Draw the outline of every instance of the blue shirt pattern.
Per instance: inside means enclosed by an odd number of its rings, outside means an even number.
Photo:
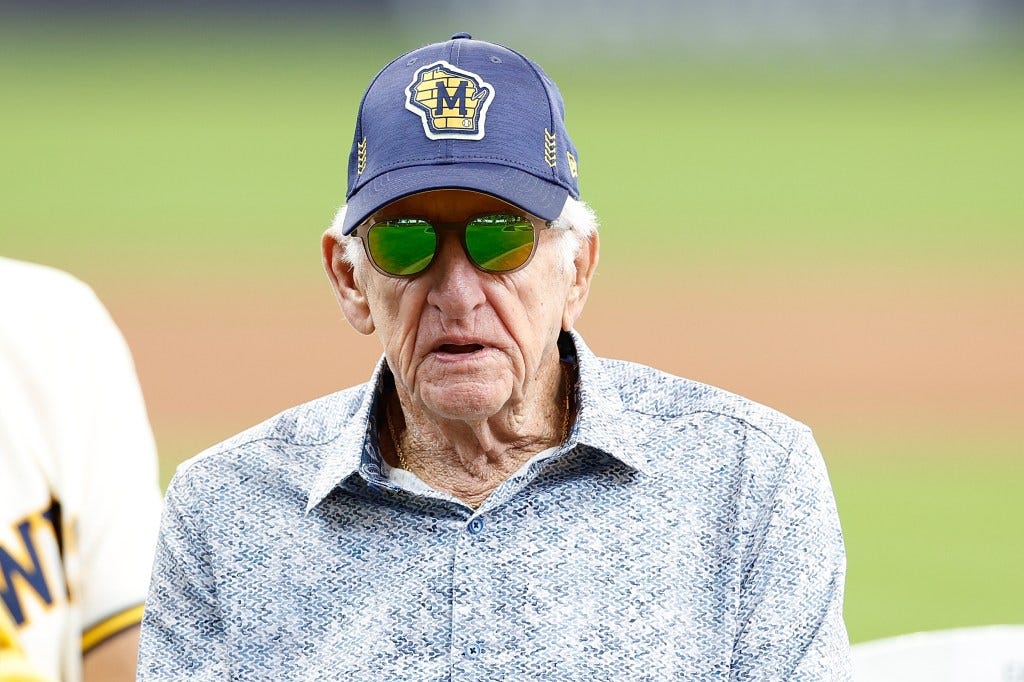
[[[371,381],[289,410],[181,464],[169,487],[142,632],[139,680],[275,679],[280,680],[850,680],[849,644],[842,618],[845,556],[835,505],[822,458],[808,429],[780,413],[724,391],[633,363],[597,358],[576,333],[563,338],[576,357],[578,414],[566,443],[548,457],[535,458],[497,488],[477,510],[406,477],[391,476],[379,453],[375,413],[387,365],[381,360]]]

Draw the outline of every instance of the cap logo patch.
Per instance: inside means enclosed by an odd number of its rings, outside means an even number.
[[[494,89],[477,74],[457,68],[445,61],[438,61],[423,67],[416,71],[408,88],[405,107],[421,118],[425,135],[432,140],[449,139],[479,140],[484,137],[486,111],[494,95]]]
[[[571,177],[576,178],[578,177],[578,163],[575,157],[571,152],[567,150],[566,153],[568,166],[570,173]]]

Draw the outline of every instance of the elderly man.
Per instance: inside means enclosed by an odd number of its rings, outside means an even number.
[[[734,395],[638,365],[596,358],[573,328],[584,307],[598,259],[597,219],[579,199],[577,153],[565,130],[561,95],[539,66],[514,51],[461,34],[394,59],[370,84],[360,107],[350,160],[348,201],[323,239],[324,263],[343,312],[358,333],[379,335],[384,354],[369,382],[287,411],[183,464],[170,486],[142,634],[139,679],[203,678],[472,680],[691,679],[833,680],[849,677],[848,644],[841,614],[845,563],[842,539],[824,466],[808,429],[782,415]]]

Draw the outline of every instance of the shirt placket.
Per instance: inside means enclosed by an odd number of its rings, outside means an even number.
[[[493,608],[495,584],[486,568],[489,552],[489,544],[495,540],[493,530],[494,519],[480,511],[463,521],[461,534],[457,539],[453,567],[452,638],[451,642],[452,680],[474,680],[487,679],[497,654],[493,638],[489,635],[495,627]]]

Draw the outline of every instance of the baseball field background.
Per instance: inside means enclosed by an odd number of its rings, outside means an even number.
[[[594,350],[718,385],[780,409],[814,427],[832,477],[848,548],[847,623],[853,642],[920,630],[1024,621],[1024,95],[1024,48],[1012,31],[989,42],[922,51],[909,48],[829,57],[826,50],[739,57],[651,49],[565,50],[547,42],[532,51],[563,89],[570,131],[579,149],[582,192],[601,217],[602,261],[580,328]],[[346,162],[358,100],[368,80],[391,56],[463,29],[517,47],[516,33],[489,35],[466,25],[397,33],[384,24],[355,25],[339,17],[313,22],[278,19],[104,20],[47,16],[0,23],[0,254],[63,267],[91,284],[108,306],[133,350],[160,450],[164,485],[180,460],[286,407],[366,379],[380,350],[376,339],[360,337],[344,323],[320,268],[319,236],[344,198]]]

